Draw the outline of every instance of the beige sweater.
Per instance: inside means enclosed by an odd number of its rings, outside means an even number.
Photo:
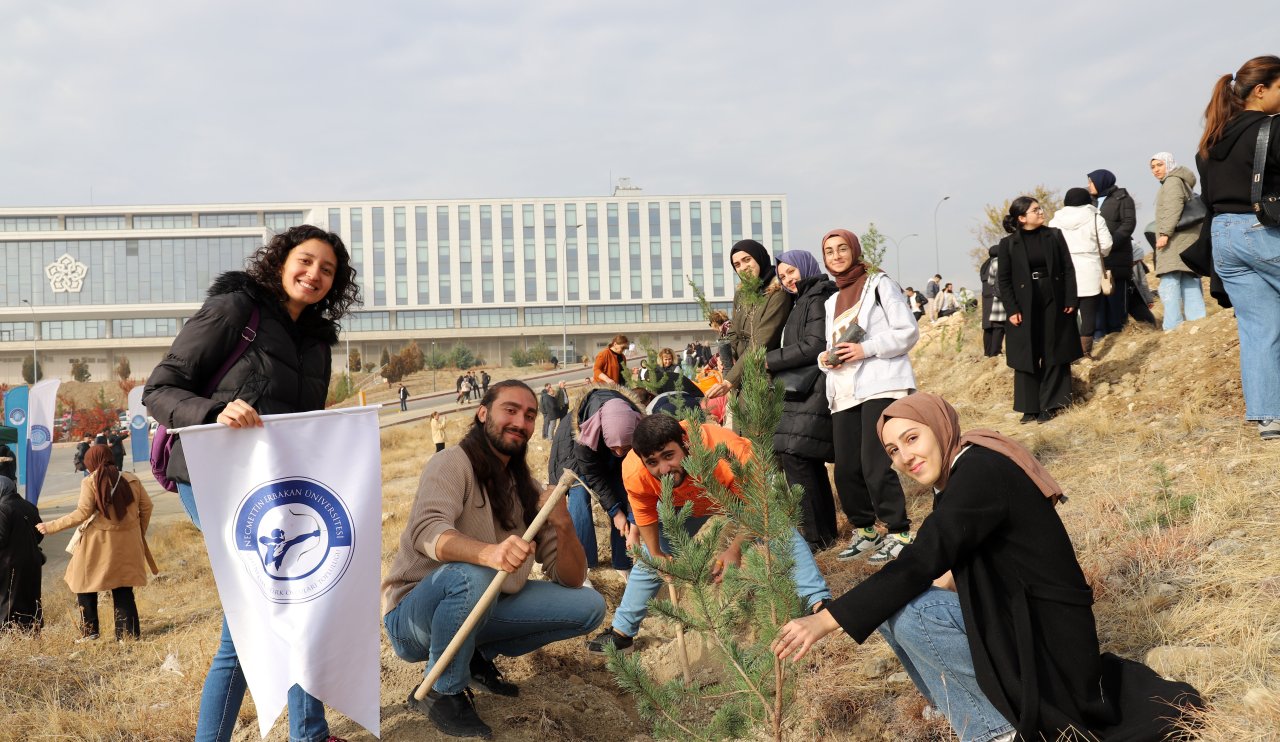
[[[442,564],[437,558],[435,548],[440,535],[452,530],[485,543],[497,544],[511,535],[522,536],[525,528],[507,531],[494,516],[489,498],[485,497],[475,478],[470,461],[462,447],[454,446],[432,455],[424,468],[406,528],[402,534],[396,555],[382,582],[382,612],[386,615],[421,581]],[[549,579],[559,581],[556,571],[557,540],[554,528],[547,523],[537,534],[535,558]],[[501,591],[508,594],[519,592],[529,578],[533,561],[527,561],[517,572],[510,574]]]

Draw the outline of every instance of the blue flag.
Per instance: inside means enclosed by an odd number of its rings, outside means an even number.
[[[4,394],[4,411],[6,423],[17,431],[17,440],[13,447],[17,461],[17,483],[22,486],[26,481],[26,466],[27,448],[26,443],[28,423],[28,400],[29,388],[25,386],[20,386],[11,389]]]

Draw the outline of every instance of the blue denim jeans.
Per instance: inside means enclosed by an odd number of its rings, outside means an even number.
[[[879,631],[898,657],[915,686],[928,701],[945,715],[961,742],[984,742],[1013,730],[1012,725],[995,709],[977,684],[973,663],[957,593],[932,587],[911,601],[879,627]]]
[[[1158,292],[1164,309],[1163,322],[1163,330],[1168,331],[1174,329],[1184,320],[1191,321],[1203,318],[1206,313],[1201,280],[1196,274],[1181,271],[1176,271],[1160,276]]]
[[[227,624],[224,617],[219,646],[214,656],[202,690],[195,738],[197,742],[229,742],[247,686]],[[295,685],[289,689],[287,702],[290,742],[322,742],[330,736],[322,702]],[[200,529],[200,521],[190,484],[178,482],[178,492],[181,503],[196,527]]]
[[[642,562],[637,562],[632,570],[619,605],[615,612],[612,624],[613,630],[630,637],[634,637],[647,614],[648,605],[664,584],[663,577]],[[793,529],[791,546],[794,563],[792,576],[796,584],[797,593],[805,602],[806,608],[811,609],[817,602],[831,599],[831,593],[817,566],[810,549],[798,530]],[[689,517],[685,522],[685,529],[690,536],[696,534],[711,516]],[[670,553],[671,546],[660,526],[659,541],[664,552]],[[645,554],[649,553],[645,545]]]
[[[1214,264],[1234,307],[1238,326],[1242,383],[1246,409],[1246,420],[1280,419],[1280,228],[1263,228],[1252,214],[1219,214],[1214,216],[1211,228]]]
[[[590,495],[582,485],[575,485],[567,492],[567,503],[576,534],[585,552],[588,568],[598,567],[598,547],[595,528],[592,518],[592,501]],[[627,554],[626,538],[615,529],[611,521],[609,528],[612,567],[619,570],[631,570],[633,561]]]
[[[498,655],[521,656],[553,642],[586,634],[598,626],[605,616],[605,600],[592,588],[571,588],[543,580],[529,580],[517,594],[500,594],[433,687],[440,694],[457,694],[469,685],[471,656],[477,651],[490,661]],[[494,569],[453,561],[435,569],[413,588],[383,619],[388,638],[396,655],[409,662],[427,661],[424,673],[428,673],[479,601],[496,573]]]

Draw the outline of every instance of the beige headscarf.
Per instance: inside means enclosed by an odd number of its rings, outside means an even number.
[[[884,411],[877,422],[877,433],[883,443],[883,428],[886,421],[892,418],[903,418],[922,423],[931,429],[942,447],[943,461],[951,462],[965,445],[977,445],[1007,456],[1024,471],[1041,492],[1056,504],[1064,497],[1063,489],[1027,448],[1018,442],[996,431],[985,429],[976,429],[960,435],[957,411],[940,396],[925,392],[918,392],[893,402]],[[944,490],[951,471],[949,464],[943,470],[939,479],[933,486],[940,491]]]

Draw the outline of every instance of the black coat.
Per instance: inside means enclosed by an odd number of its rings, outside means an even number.
[[[581,401],[572,418],[572,425],[560,423],[555,433],[548,462],[548,482],[557,482],[566,468],[574,471],[593,492],[602,508],[611,515],[616,511],[629,512],[628,500],[622,478],[622,464],[624,459],[616,456],[602,443],[594,450],[577,442],[576,438],[581,425],[611,399],[621,399],[643,414],[643,410],[623,392],[613,387],[602,387],[590,391]]]
[[[11,622],[28,627],[42,624],[40,606],[43,557],[38,544],[44,537],[34,527],[41,519],[37,508],[19,495],[14,480],[0,476],[0,628]]]
[[[1162,740],[1173,725],[1163,717],[1176,715],[1160,699],[1199,704],[1199,694],[1188,684],[1163,680],[1146,666],[1099,652],[1090,588],[1077,561],[1070,539],[1053,505],[1013,461],[996,452],[973,445],[955,463],[946,490],[935,496],[934,509],[921,525],[915,541],[899,558],[829,605],[832,614],[851,637],[862,643],[885,620],[930,587],[932,581],[951,569],[956,585],[978,683],[984,694],[1025,739],[1056,739],[1071,726],[1087,729],[1106,740]]]
[[[5,444],[0,443],[0,458],[9,458],[13,460],[9,461],[0,461],[0,476],[6,477],[12,480],[16,481],[17,454]]]
[[[793,305],[782,333],[782,346],[767,352],[766,361],[770,373],[808,366],[816,367],[818,355],[826,349],[824,303],[838,288],[824,274],[806,279],[798,283]],[[834,460],[831,414],[825,391],[825,374],[819,372],[812,391],[805,399],[784,401],[784,412],[775,432],[773,442],[775,450],[806,458],[829,462]]]
[[[1006,320],[1006,362],[1016,370],[1034,373],[1037,369],[1037,354],[1032,342],[1032,323],[1040,322],[1044,329],[1043,361],[1047,365],[1066,365],[1082,355],[1076,314],[1065,314],[1063,308],[1079,305],[1073,266],[1065,239],[1059,229],[1042,226],[1048,233],[1055,248],[1046,251],[1047,271],[1050,277],[1048,283],[1052,299],[1048,307],[1034,306],[1031,272],[1021,231],[1006,236],[998,245],[997,260],[997,279],[999,294],[1008,317],[1020,312],[1024,316],[1018,326]]]
[[[308,307],[295,323],[280,301],[243,272],[227,272],[216,279],[202,308],[184,325],[166,355],[148,379],[142,399],[150,415],[169,429],[214,422],[227,403],[241,398],[260,414],[277,414],[324,409],[332,364],[331,348],[337,341],[337,325]],[[256,337],[244,355],[239,358],[209,397],[203,397],[204,388],[234,350],[256,304],[261,314]],[[190,482],[180,439],[173,446],[167,475],[176,481]]]
[[[1106,193],[1100,211],[1112,236],[1113,244],[1112,250],[1104,259],[1104,266],[1111,270],[1116,279],[1131,279],[1133,275],[1132,238],[1137,226],[1135,202],[1124,188],[1114,187]]]

